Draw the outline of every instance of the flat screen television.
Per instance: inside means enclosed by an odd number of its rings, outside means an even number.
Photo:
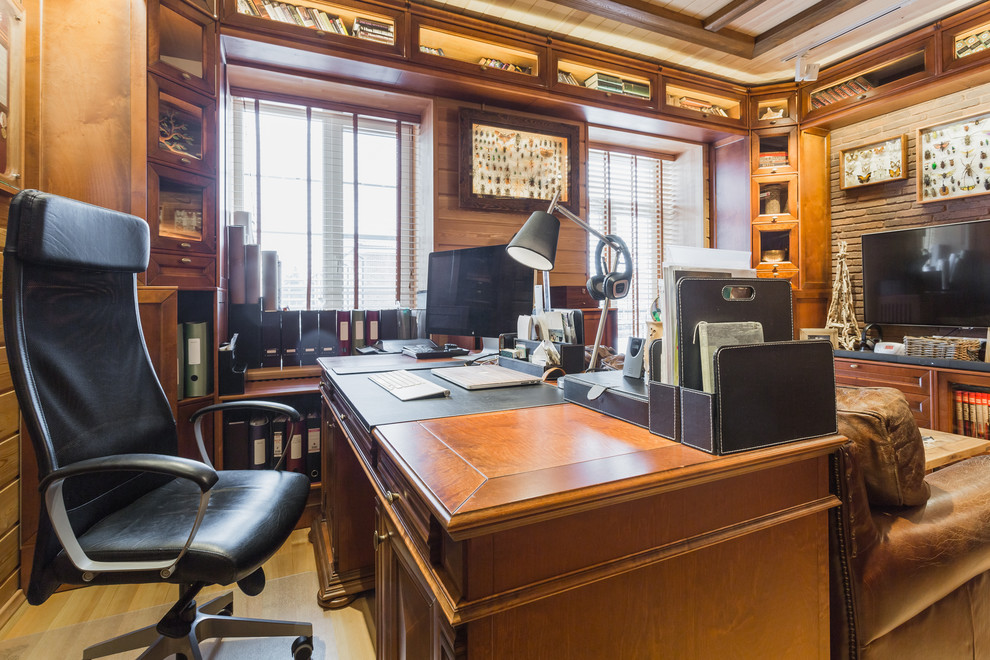
[[[868,323],[920,325],[951,327],[975,327],[990,326],[990,220],[976,221],[866,234],[862,236],[864,320]]]
[[[504,245],[499,245],[435,252],[429,254],[425,322],[427,333],[494,338],[503,333],[515,332],[518,316],[533,313],[533,269],[526,267],[509,257]]]

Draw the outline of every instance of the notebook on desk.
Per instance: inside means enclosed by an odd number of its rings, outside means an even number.
[[[534,385],[543,381],[540,377],[495,365],[481,365],[477,366],[466,366],[462,368],[444,369],[431,369],[432,374],[468,390],[475,390],[526,385]]]

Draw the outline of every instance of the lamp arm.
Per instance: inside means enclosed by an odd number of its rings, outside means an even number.
[[[578,225],[583,229],[608,245],[614,249],[619,249],[618,245],[614,243],[604,235],[596,230],[586,222],[563,206],[558,203],[561,192],[557,191],[551,201],[547,212],[552,215],[557,211],[564,216]]]

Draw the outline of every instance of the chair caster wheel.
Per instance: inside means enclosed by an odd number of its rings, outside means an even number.
[[[293,660],[310,660],[313,650],[313,640],[312,636],[300,636],[292,643],[292,654]]]

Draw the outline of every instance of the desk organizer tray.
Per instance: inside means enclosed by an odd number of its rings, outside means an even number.
[[[729,454],[837,433],[833,353],[830,341],[791,341],[727,346],[717,349],[714,360],[715,394],[684,387],[680,387],[681,423],[681,443],[717,455]]]
[[[676,442],[680,441],[681,412],[679,387],[655,381],[650,381],[647,386],[649,403],[648,412],[648,429],[652,433]]]
[[[603,413],[645,428],[649,427],[649,400],[645,380],[625,378],[620,370],[569,374],[560,379],[565,400]]]

